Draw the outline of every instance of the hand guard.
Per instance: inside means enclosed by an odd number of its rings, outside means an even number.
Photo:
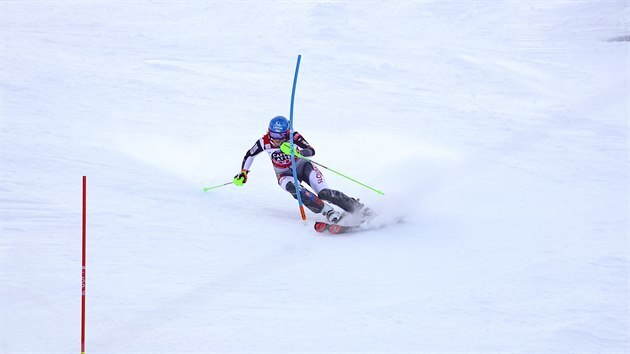
[[[237,186],[243,186],[247,181],[247,175],[249,171],[245,170],[243,170],[235,176],[233,180],[233,183]]]
[[[280,149],[283,153],[287,155],[291,155],[291,144],[288,142],[284,142],[280,145]],[[303,156],[299,153],[300,152],[296,150],[294,155],[300,158]]]

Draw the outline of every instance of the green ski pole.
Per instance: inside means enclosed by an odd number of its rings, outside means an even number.
[[[203,188],[204,192],[221,187],[235,183],[232,181],[230,182],[229,182],[215,186],[211,187],[205,187]]]
[[[381,191],[363,183],[352,178],[346,175],[331,168],[325,166],[312,160],[305,157],[299,157],[305,160],[315,164],[323,168],[339,175],[356,183],[377,193],[384,196],[384,192]]]
[[[384,196],[384,192],[381,191],[365,184],[350,177],[344,174],[333,169],[323,165],[315,161],[303,156],[295,150],[295,156],[302,159],[306,161],[308,161],[321,167],[332,172],[337,174],[354,182],[379,194]]]

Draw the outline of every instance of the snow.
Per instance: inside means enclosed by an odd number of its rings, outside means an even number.
[[[1,1],[1,319],[0,353],[72,353],[80,350],[81,185],[84,174],[88,182],[87,353],[368,353],[433,352],[630,353],[629,191],[628,126],[629,114],[628,1],[468,1],[270,2],[56,1]],[[317,150],[314,160],[386,192],[382,197],[324,169],[328,184],[366,202],[379,214],[378,229],[350,235],[324,236],[313,231],[314,214],[302,223],[295,201],[278,187],[267,155],[257,157],[245,187],[228,186],[204,193],[202,188],[227,182],[238,172],[244,152],[262,135],[271,116],[288,113],[296,55],[302,54],[295,109],[295,126]]]

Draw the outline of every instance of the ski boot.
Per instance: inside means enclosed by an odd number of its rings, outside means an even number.
[[[343,215],[335,210],[333,208],[326,204],[325,203],[321,213],[325,216],[329,223],[335,224],[339,222],[342,219]]]

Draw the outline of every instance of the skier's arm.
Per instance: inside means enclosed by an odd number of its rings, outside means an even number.
[[[302,135],[297,132],[294,132],[293,138],[294,140],[294,144],[298,146],[299,148],[300,154],[305,157],[310,157],[315,155],[315,151],[313,147],[306,141]]]
[[[244,171],[249,171],[250,168],[254,160],[255,156],[261,153],[264,149],[262,145],[260,140],[258,140],[253,146],[250,150],[247,151],[243,159],[241,170]]]
[[[247,182],[247,176],[250,168],[256,155],[257,155],[264,150],[262,146],[260,139],[254,145],[251,149],[247,151],[242,162],[241,171],[235,176],[233,181],[236,186],[241,186]]]

